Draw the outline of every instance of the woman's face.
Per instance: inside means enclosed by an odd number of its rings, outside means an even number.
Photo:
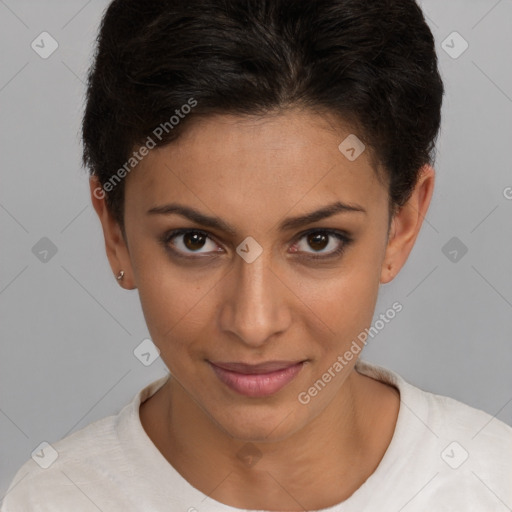
[[[356,356],[307,405],[298,399],[347,351],[360,333],[371,324],[380,283],[391,280],[387,265],[392,261],[394,276],[405,261],[414,240],[392,250],[388,243],[388,192],[370,167],[368,150],[353,160],[351,151],[343,153],[337,147],[351,132],[312,114],[290,112],[280,116],[261,119],[226,116],[211,117],[191,126],[179,141],[150,152],[127,177],[125,193],[126,259],[115,264],[138,290],[149,333],[183,394],[194,401],[214,424],[233,437],[248,440],[268,440],[288,437],[321,413],[341,389],[355,364]],[[269,378],[218,371],[212,363],[244,363],[253,365],[271,361],[286,361],[285,366],[305,362]],[[338,204],[350,206],[306,222],[293,220]],[[192,216],[179,215],[177,208],[196,213]],[[199,216],[212,221],[199,221]]]

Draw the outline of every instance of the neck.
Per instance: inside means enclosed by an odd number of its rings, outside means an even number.
[[[331,402],[315,418],[302,428],[281,438],[277,436],[278,427],[260,438],[244,440],[235,439],[219,426],[190,396],[172,376],[163,388],[158,403],[155,399],[152,415],[146,414],[146,424],[153,423],[147,432],[161,452],[178,472],[195,487],[215,500],[240,508],[275,510],[302,510],[325,508],[345,500],[368,478],[378,465],[388,446],[394,431],[399,403],[398,390],[362,375],[353,370]],[[152,421],[148,417],[156,418],[158,410],[160,421]]]

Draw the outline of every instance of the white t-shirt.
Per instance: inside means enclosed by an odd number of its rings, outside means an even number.
[[[396,373],[379,366],[360,360],[355,367],[359,372],[395,386],[400,391],[401,403],[394,435],[384,456],[374,473],[344,502],[322,510],[322,512],[360,512],[365,511],[388,512],[442,512],[453,511],[504,512],[512,510],[512,428],[488,414],[450,398],[424,391],[408,383]],[[145,386],[119,413],[96,421],[47,447],[23,464],[14,477],[5,496],[0,512],[99,512],[208,512],[238,512],[242,510],[213,500],[195,488],[176,471],[155,446],[142,427],[139,415],[139,405],[162,387],[169,374]],[[54,450],[59,454],[53,462]]]

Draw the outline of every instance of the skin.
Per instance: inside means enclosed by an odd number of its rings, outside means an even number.
[[[139,407],[142,426],[162,454],[193,486],[218,501],[239,508],[292,511],[325,508],[347,499],[376,469],[392,438],[399,409],[399,393],[395,388],[354,371],[357,356],[306,405],[299,402],[298,395],[312,386],[372,321],[380,285],[391,281],[405,264],[426,215],[434,187],[434,170],[426,165],[408,202],[393,217],[388,238],[388,184],[377,179],[368,150],[351,162],[337,148],[351,130],[325,115],[289,110],[276,116],[262,118],[225,115],[206,118],[188,127],[181,139],[165,147],[153,149],[126,178],[124,215],[127,240],[101,199],[92,192],[99,184],[93,176],[90,181],[92,202],[103,227],[107,255],[114,273],[126,271],[121,287],[138,290],[149,332],[172,376],[166,385]],[[206,360],[257,363],[272,360],[308,361],[295,379],[277,393],[265,398],[245,397],[231,390],[217,378]],[[203,226],[178,215],[148,215],[149,208],[175,201],[232,224],[236,235]],[[337,200],[362,206],[367,212],[346,212],[281,233],[277,225],[285,218],[314,211]],[[343,230],[354,239],[339,257],[308,261],[307,255],[327,255],[343,243],[332,237],[316,247],[302,233],[313,228]],[[158,240],[167,232],[179,228],[202,229],[210,237],[185,246],[183,235],[171,240],[185,258],[173,257]],[[248,235],[254,238],[264,250],[256,260],[249,264],[234,251]],[[236,456],[247,442],[262,456],[252,467]],[[186,259],[197,255],[210,255],[203,259]]]

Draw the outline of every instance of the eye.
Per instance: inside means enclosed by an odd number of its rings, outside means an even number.
[[[318,229],[316,230],[311,230],[301,235],[298,241],[292,247],[292,252],[306,252],[306,258],[317,259],[325,259],[341,255],[347,246],[351,243],[352,239],[343,233],[335,230],[328,230]],[[313,248],[313,252],[306,251],[308,247]],[[304,243],[300,242],[304,239]]]
[[[222,250],[215,249],[217,245],[206,232],[199,230],[183,229],[179,229],[164,235],[162,241],[164,245],[180,255],[193,254],[207,254],[213,252],[222,252]],[[205,252],[200,250],[206,248]]]

